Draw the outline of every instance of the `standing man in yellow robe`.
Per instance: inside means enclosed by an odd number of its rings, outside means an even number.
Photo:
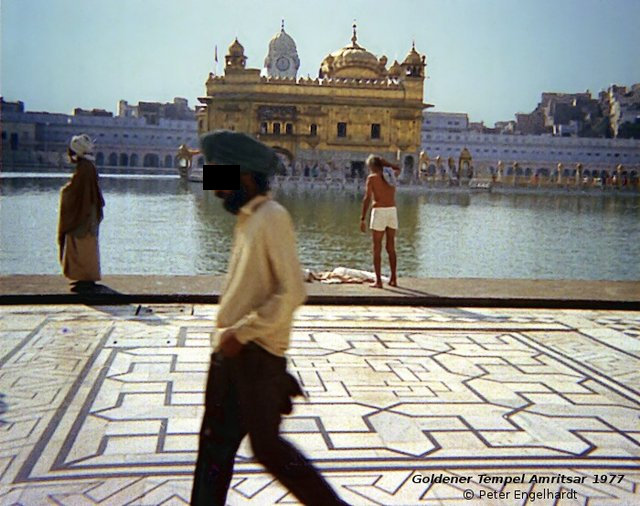
[[[104,200],[99,185],[98,175],[93,156],[94,144],[87,134],[72,137],[68,150],[68,156],[76,165],[72,178],[61,190],[59,223],[58,230],[59,257],[65,276],[74,282],[72,290],[77,292],[90,291],[101,278],[98,236],[99,226],[103,218]]]

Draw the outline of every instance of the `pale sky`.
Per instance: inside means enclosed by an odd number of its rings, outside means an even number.
[[[245,48],[249,67],[262,68],[270,38],[279,30],[281,18],[285,18],[285,29],[296,41],[301,64],[299,75],[316,77],[323,56],[350,43],[352,20],[358,24],[358,42],[376,55],[386,54],[390,61],[404,58],[414,39],[418,51],[427,55],[427,75],[424,100],[440,111],[468,112],[472,121],[511,120],[516,112],[529,112],[537,105],[542,91],[577,92],[588,90],[595,94],[613,83],[629,85],[640,80],[640,0],[264,0],[260,1],[176,0],[0,0],[1,46],[0,91],[6,100],[24,100],[27,109],[70,113],[74,107],[103,108],[115,112],[117,100],[171,101],[176,95],[188,98],[192,107],[204,92],[204,82],[214,67],[214,45],[218,45],[219,73],[229,44],[237,36]]]

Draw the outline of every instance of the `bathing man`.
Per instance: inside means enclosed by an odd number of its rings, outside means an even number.
[[[372,230],[373,250],[373,260],[376,279],[370,286],[382,289],[381,264],[382,239],[386,237],[386,249],[389,259],[391,273],[389,286],[397,286],[397,264],[395,246],[395,236],[398,225],[397,212],[395,202],[396,178],[400,171],[400,167],[389,162],[378,156],[370,155],[366,162],[370,172],[367,178],[360,222],[360,228],[362,232],[366,232],[366,215],[370,204],[372,203],[372,208],[369,228]]]

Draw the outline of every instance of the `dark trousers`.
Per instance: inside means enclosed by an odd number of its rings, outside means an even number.
[[[224,506],[233,471],[235,455],[244,436],[248,433],[255,458],[304,504],[321,506],[344,505],[330,486],[307,459],[294,446],[279,435],[280,415],[291,410],[290,397],[298,386],[286,372],[286,359],[269,353],[257,345],[249,342],[236,357],[228,358],[214,352],[206,386],[205,413],[200,434],[199,449],[192,493],[191,504],[195,506]]]

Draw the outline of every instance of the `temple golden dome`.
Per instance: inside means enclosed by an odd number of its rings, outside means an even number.
[[[414,42],[411,49],[405,58],[401,65],[404,71],[403,75],[414,78],[424,78],[424,69],[426,65],[426,56],[422,55],[422,56],[416,51]]]
[[[415,44],[414,42],[411,49],[405,58],[403,62],[403,65],[419,65],[423,63],[422,57],[420,55],[416,50],[415,48]]]
[[[351,45],[342,48],[328,55],[321,63],[320,73],[320,77],[341,78],[376,79],[385,77],[386,73],[385,65],[387,60],[385,56],[379,60],[376,56],[357,43],[356,26],[354,23],[353,28],[353,35],[351,39]]]
[[[244,47],[241,45],[236,37],[235,39],[228,48],[228,53],[225,57],[225,71],[229,70],[238,69],[244,69],[246,64],[247,58],[244,54]]]
[[[402,68],[400,64],[399,64],[397,60],[394,60],[394,62],[390,68],[388,72],[389,76],[392,77],[398,77],[400,76],[402,72]]]
[[[244,47],[241,45],[236,37],[234,41],[228,48],[228,55],[231,56],[243,56],[244,54]]]

